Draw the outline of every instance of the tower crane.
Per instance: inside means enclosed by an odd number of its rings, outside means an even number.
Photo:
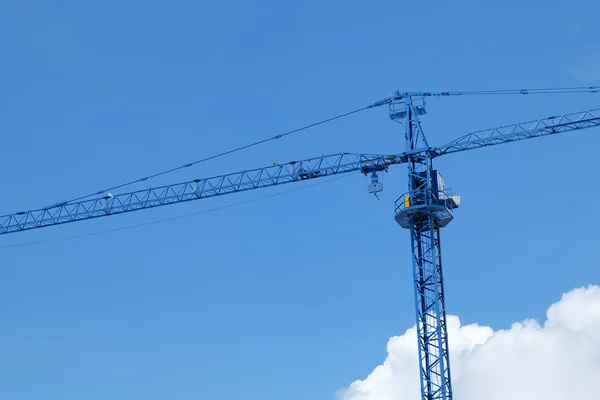
[[[62,202],[38,209],[17,212],[0,217],[0,235],[107,216],[289,183],[297,182],[346,173],[359,172],[372,177],[367,190],[375,195],[383,189],[378,177],[393,165],[406,164],[408,168],[408,191],[396,200],[394,218],[401,227],[410,230],[418,344],[419,365],[422,400],[452,400],[452,390],[440,239],[440,230],[454,219],[454,210],[460,206],[460,198],[447,188],[440,173],[433,166],[433,159],[449,154],[517,141],[600,126],[600,109],[567,114],[470,133],[437,147],[430,147],[422,129],[419,117],[426,113],[425,98],[482,94],[514,94],[599,92],[596,86],[572,88],[457,92],[394,92],[387,98],[369,105],[365,109],[388,105],[390,118],[404,125],[406,150],[401,153],[385,155],[376,154],[342,153],[286,163],[208,178],[197,179],[148,189],[117,194],[101,191],[92,196]]]

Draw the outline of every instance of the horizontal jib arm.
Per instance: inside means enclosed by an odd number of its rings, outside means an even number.
[[[273,166],[203,179],[196,179],[191,181],[115,195],[108,195],[92,199],[74,202],[62,202],[46,208],[0,216],[0,235],[27,230],[117,214],[238,192],[343,173],[386,170],[389,165],[402,163],[397,156],[392,156],[346,153],[341,153],[299,161],[279,165],[275,162]]]

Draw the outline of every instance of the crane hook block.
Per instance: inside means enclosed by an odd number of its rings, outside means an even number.
[[[376,172],[372,172],[371,179],[371,183],[368,187],[368,192],[371,193],[375,194],[382,191],[383,189],[382,183],[379,182],[379,178]]]

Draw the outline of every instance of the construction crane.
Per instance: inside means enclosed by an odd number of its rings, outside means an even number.
[[[513,94],[598,92],[598,88],[591,86],[572,88],[464,92],[394,92],[390,97],[369,105],[365,109],[388,105],[390,118],[403,124],[405,128],[406,151],[389,155],[343,153],[274,165],[262,168],[119,194],[101,191],[92,196],[62,202],[38,209],[18,212],[0,217],[0,235],[118,214],[250,190],[347,173],[360,172],[372,178],[367,191],[376,195],[384,188],[378,178],[393,165],[404,164],[408,165],[408,191],[396,200],[394,216],[400,227],[410,230],[417,329],[421,392],[423,400],[452,400],[452,388],[440,241],[440,230],[454,219],[454,210],[460,206],[460,196],[454,196],[432,164],[435,158],[445,155],[484,147],[600,126],[600,109],[557,116],[470,133],[436,148],[429,145],[421,127],[419,116],[425,115],[425,98],[482,94]]]

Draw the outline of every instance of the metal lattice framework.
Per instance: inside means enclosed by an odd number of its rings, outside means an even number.
[[[436,156],[458,152],[471,149],[506,143],[571,131],[595,127],[600,126],[600,109],[593,110],[547,118],[544,119],[509,125],[497,128],[470,133],[454,140],[442,146],[438,147],[435,151]]]
[[[439,147],[429,147],[419,121],[419,116],[426,114],[424,98],[479,94],[598,93],[598,88],[591,86],[576,88],[465,92],[396,92],[390,97],[365,108],[389,105],[390,118],[404,124],[406,151],[395,155],[383,155],[343,153],[272,166],[115,195],[101,191],[96,198],[63,202],[39,209],[14,213],[0,217],[0,235],[156,207],[345,173],[358,172],[372,175],[371,193],[382,190],[376,175],[394,164],[408,164],[408,192],[396,201],[395,219],[401,226],[410,230],[411,242],[422,400],[452,400],[452,382],[451,378],[440,238],[440,230],[454,218],[453,210],[461,203],[444,185],[442,178],[433,167],[433,159],[448,154],[506,143],[600,126],[600,111],[594,110],[569,114],[470,133]]]
[[[415,299],[417,320],[421,384],[423,399],[452,399],[450,365],[448,346],[448,337],[446,319],[446,312],[443,282],[440,235],[440,231],[431,215],[428,215],[424,221],[415,224],[411,231],[412,252],[414,269]]]
[[[427,144],[417,116],[425,113],[424,104],[415,104],[410,96],[398,103],[390,103],[390,115],[393,119],[404,118],[405,136],[408,159],[408,204],[398,212],[396,218],[407,218],[409,223],[400,225],[410,228],[417,329],[422,398],[429,400],[451,400],[451,378],[446,323],[445,300],[443,293],[443,281],[441,267],[441,251],[439,237],[439,228],[448,223],[449,219],[439,219],[440,208],[447,208],[439,203],[439,191],[434,188],[433,180],[436,175],[430,153],[414,152],[423,144]],[[404,106],[404,111],[397,109]]]
[[[171,204],[178,203],[294,182],[315,178],[359,171],[364,173],[387,170],[388,166],[402,161],[396,156],[391,156],[345,153],[341,153],[294,162],[203,179],[197,179],[190,181],[116,195],[107,195],[93,199],[68,203],[59,203],[52,206],[25,212],[20,212],[0,217],[0,234],[4,234],[112,215]]]

